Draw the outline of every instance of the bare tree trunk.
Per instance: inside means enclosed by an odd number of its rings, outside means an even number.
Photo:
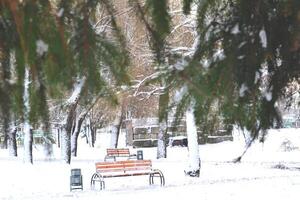
[[[130,119],[131,120],[127,120],[126,123],[126,145],[130,146],[133,145],[133,133],[132,120]]]
[[[162,158],[166,158],[167,156],[167,139],[168,119],[168,114],[169,96],[169,92],[167,88],[163,93],[159,95],[159,128],[157,148],[157,159]],[[166,85],[166,81],[164,80],[162,80],[160,85],[162,86],[160,87],[165,87]]]
[[[8,118],[10,117],[7,117],[5,109],[2,106],[2,112],[4,116],[3,122],[3,126],[4,140],[1,145],[1,148],[6,149],[8,148],[9,134],[9,122]],[[3,106],[5,105],[0,105]]]
[[[68,164],[72,163],[71,162],[71,136],[74,124],[74,120],[76,112],[77,102],[69,107],[68,114],[65,126],[64,127],[62,132],[61,133],[61,151],[62,159]]]
[[[188,175],[192,177],[199,177],[200,175],[201,159],[200,161],[198,142],[197,130],[195,122],[194,110],[194,106],[193,101],[189,106],[186,112],[186,126],[187,132],[188,146],[189,156],[188,165],[188,169],[184,172]]]
[[[71,142],[70,135],[67,130],[66,128],[63,128],[60,135],[61,135],[61,154],[62,160],[63,160],[68,164],[72,163],[71,162]]]
[[[121,108],[118,112],[117,110],[117,114],[114,121],[112,126],[111,139],[111,147],[116,148],[117,148],[118,145],[118,141],[120,132],[123,119],[122,120],[123,116],[123,108]]]
[[[33,151],[32,153],[33,147],[32,149],[33,143],[33,135],[32,131],[28,122],[25,122],[24,125],[24,162],[33,164]]]
[[[9,86],[8,82],[10,77],[10,54],[8,46],[6,44],[5,40],[2,38],[0,38],[0,67],[1,65],[0,72],[1,76],[0,93],[0,97],[1,101],[0,102],[0,106],[2,114],[2,118],[3,126],[4,140],[2,144],[0,144],[2,148],[7,149],[8,136],[9,128],[9,106],[10,102],[9,97],[11,96],[7,93],[9,90]]]
[[[11,123],[12,121],[10,109],[11,105],[11,97],[10,99],[11,85],[10,83],[11,79],[12,65],[10,59],[11,61],[11,55],[9,47],[5,45],[7,45],[6,41],[2,41],[0,38],[0,46],[2,57],[0,65],[1,67],[0,72],[2,80],[1,82],[0,95],[0,105],[2,113],[4,140],[1,147],[6,149],[9,148],[9,155],[12,156],[17,156],[16,145],[14,149],[14,142],[16,138],[15,138],[11,128],[12,128]]]
[[[29,86],[30,82],[29,75],[29,70],[27,66],[25,68],[24,88],[24,93],[23,97],[24,105],[24,122],[23,126],[24,132],[24,161],[32,164],[33,162],[32,146],[33,142],[33,135],[29,121],[30,104],[29,95]]]
[[[91,147],[93,146],[92,142],[93,144],[92,139],[91,125],[91,121],[89,117],[87,117],[85,121],[86,122],[85,127],[86,135],[88,142],[89,146]]]
[[[159,124],[159,131],[158,135],[157,152],[157,159],[162,158],[166,158],[167,156],[167,146],[166,142],[167,126],[167,119],[163,119]]]
[[[61,128],[57,128],[57,145],[59,149],[61,145]]]
[[[68,164],[72,163],[71,162],[71,136],[74,131],[74,124],[76,117],[76,111],[77,107],[83,87],[84,87],[86,78],[82,77],[74,86],[74,90],[67,102],[66,111],[67,115],[65,121],[61,134],[61,153],[62,159]]]
[[[90,126],[91,132],[92,147],[96,146],[95,145],[96,139],[96,128],[94,124],[92,122],[91,124],[91,128]]]
[[[3,149],[7,149],[8,147],[7,148],[8,137],[6,133],[4,131],[4,139],[2,143],[1,141],[0,148]]]
[[[79,135],[82,125],[83,122],[85,118],[86,114],[83,115],[81,115],[78,119],[76,123],[75,130],[72,134],[71,139],[71,152],[72,156],[76,157],[77,155],[78,143],[78,139]]]
[[[11,125],[11,128],[9,130],[7,144],[9,152],[9,155],[15,157],[17,157],[17,148],[16,135],[17,129],[16,127]]]
[[[44,138],[44,152],[46,159],[51,159],[51,158],[53,155],[53,147],[52,140],[53,140],[51,135],[51,130],[49,122],[46,122],[45,120],[44,124],[45,122],[44,135],[45,133]]]

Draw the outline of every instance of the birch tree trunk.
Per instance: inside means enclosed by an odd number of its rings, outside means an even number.
[[[188,162],[188,169],[184,172],[188,175],[192,177],[199,177],[200,175],[201,159],[200,161],[198,142],[197,130],[195,121],[194,110],[194,105],[192,101],[186,111],[186,127],[187,131],[188,147],[188,157],[189,155]]]
[[[31,127],[29,121],[30,104],[29,95],[29,86],[30,82],[29,77],[29,71],[28,67],[25,67],[24,87],[24,93],[23,97],[24,105],[24,122],[23,126],[24,132],[24,162],[33,164],[33,160],[32,147],[33,141],[33,135],[31,129]]]

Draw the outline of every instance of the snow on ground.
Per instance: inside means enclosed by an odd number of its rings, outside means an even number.
[[[91,176],[95,170],[94,163],[103,160],[105,153],[105,145],[98,144],[97,148],[92,149],[81,143],[79,147],[78,157],[73,159],[71,165],[67,165],[60,161],[59,149],[55,148],[55,158],[48,162],[43,159],[38,147],[34,147],[34,165],[23,164],[22,152],[19,148],[19,158],[9,158],[7,150],[0,150],[0,199],[6,200],[51,199],[63,200],[78,199],[90,200],[95,199],[115,200],[128,199],[154,199],[158,198],[179,199],[192,198],[204,200],[276,199],[293,200],[299,199],[300,189],[300,129],[271,130],[264,144],[255,143],[240,163],[236,164],[229,162],[240,155],[245,145],[240,135],[236,132],[234,142],[225,142],[217,144],[200,145],[199,150],[202,159],[201,178],[193,178],[185,176],[183,172],[186,167],[187,159],[187,147],[168,147],[168,158],[156,160],[156,148],[143,148],[144,158],[153,160],[153,167],[163,170],[166,180],[166,186],[160,188],[159,184],[148,186],[148,176],[114,178],[106,179],[106,189],[102,191],[90,189],[89,182]],[[70,168],[81,168],[83,176],[84,190],[69,192],[69,186]],[[133,153],[137,150],[130,148]]]

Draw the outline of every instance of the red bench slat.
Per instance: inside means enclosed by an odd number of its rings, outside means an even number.
[[[106,157],[130,157],[130,152],[128,148],[116,149],[112,149],[110,148],[106,150],[107,154]]]
[[[108,155],[115,154],[130,154],[129,149],[107,149],[107,153]]]
[[[130,160],[126,161],[108,162],[102,162],[96,163],[96,170],[99,172],[119,172],[117,171],[124,173],[124,171],[135,171],[142,170],[140,171],[147,170],[151,170],[151,166],[152,166],[151,160]]]

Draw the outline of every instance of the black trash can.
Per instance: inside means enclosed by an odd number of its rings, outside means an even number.
[[[143,160],[143,151],[142,150],[138,150],[137,153],[137,160]]]
[[[82,178],[81,169],[71,169],[70,184],[70,191],[74,190],[75,189],[79,189],[83,190],[83,185]]]

